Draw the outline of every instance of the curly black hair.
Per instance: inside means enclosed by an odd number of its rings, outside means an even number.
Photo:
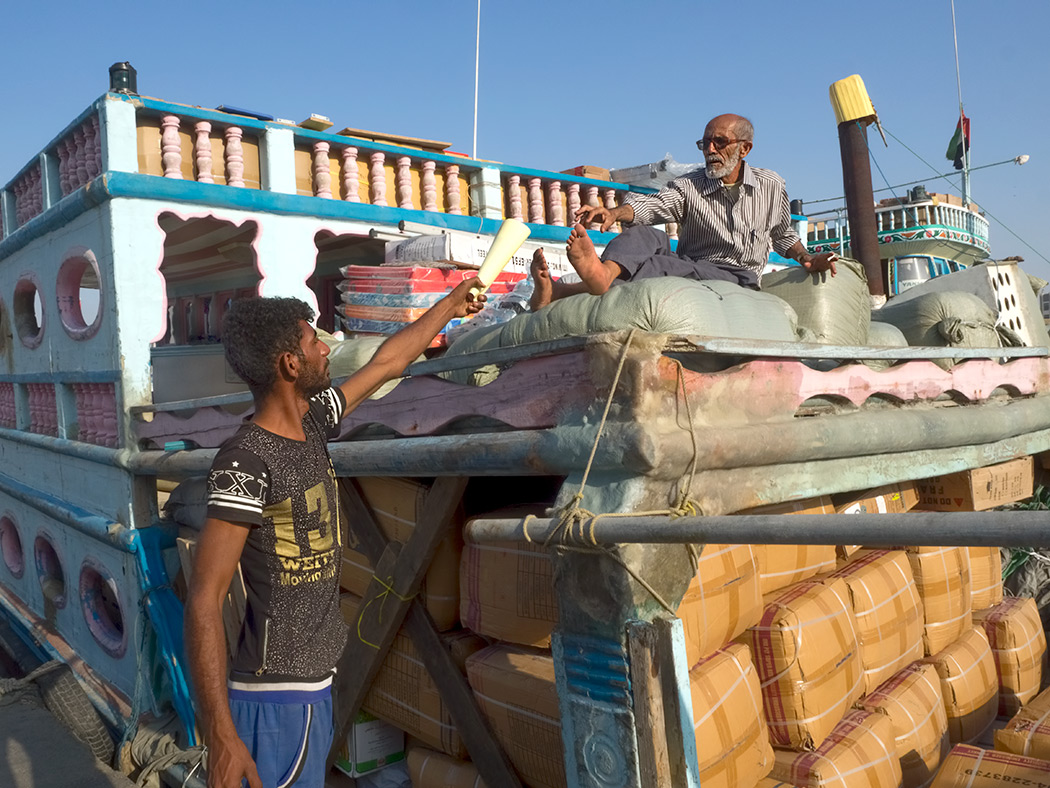
[[[315,317],[311,307],[300,299],[287,297],[252,297],[233,301],[223,318],[222,333],[226,359],[235,372],[247,383],[254,394],[260,395],[268,393],[276,380],[278,357],[286,351],[301,355],[302,330],[298,321],[311,322]]]

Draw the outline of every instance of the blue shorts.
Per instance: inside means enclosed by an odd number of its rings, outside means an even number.
[[[229,705],[237,732],[253,757],[264,788],[284,788],[291,785],[300,788],[323,788],[326,773],[325,765],[334,734],[330,677],[325,681],[290,682],[278,684],[247,684],[231,680],[228,684]]]

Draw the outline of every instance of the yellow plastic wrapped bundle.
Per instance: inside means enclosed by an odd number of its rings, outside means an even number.
[[[926,654],[936,654],[955,641],[972,628],[971,601],[971,590],[969,572],[969,555],[965,547],[908,547],[907,551],[917,589],[923,604],[924,618],[923,645]]]
[[[980,628],[972,628],[960,639],[935,655],[924,659],[925,663],[934,665],[939,676],[948,722],[949,737],[952,744],[967,743],[977,740],[994,721],[998,706],[998,687],[993,656],[987,638]]]
[[[988,638],[996,666],[999,690],[999,715],[1008,717],[1017,713],[1023,705],[1036,696],[1042,683],[1046,653],[1046,641],[1038,609],[1033,598],[1011,597],[992,608],[974,613],[975,625],[982,626]]]

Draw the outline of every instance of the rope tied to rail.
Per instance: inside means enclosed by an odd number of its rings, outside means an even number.
[[[632,328],[624,343],[579,488],[566,504],[551,513],[558,521],[543,542],[544,547],[556,546],[566,551],[604,554],[623,568],[660,605],[673,616],[677,611],[660,594],[657,590],[626,562],[613,547],[599,544],[595,531],[599,522],[604,518],[650,516],[667,516],[671,518],[702,515],[702,508],[690,495],[698,458],[698,443],[684,378],[684,368],[679,360],[671,359],[676,367],[677,385],[684,403],[688,419],[688,429],[692,444],[692,456],[685,482],[676,497],[674,505],[666,509],[638,512],[595,513],[581,506],[587,483],[632,342],[639,329]],[[687,544],[687,548],[694,573],[697,569],[702,546]],[[530,514],[523,519],[522,528],[526,542],[533,543],[529,530],[529,523],[538,518]]]
[[[366,639],[362,633],[362,625],[367,610],[371,605],[378,603],[380,607],[377,620],[382,624],[383,616],[383,609],[388,598],[393,597],[405,603],[411,602],[415,595],[402,595],[393,588],[393,576],[388,576],[385,580],[374,574],[372,579],[385,590],[368,600],[362,607],[357,618],[356,631],[359,640],[366,645],[377,650],[381,647]]]

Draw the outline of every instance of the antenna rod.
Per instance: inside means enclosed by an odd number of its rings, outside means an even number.
[[[964,207],[968,207],[970,203],[969,174],[969,145],[967,139],[961,89],[961,82],[957,36],[954,0],[951,0],[951,6],[953,26],[953,38],[954,42],[960,117],[959,121],[963,152],[962,161],[963,165],[962,172],[962,200]]]
[[[480,24],[481,0],[478,0],[477,19],[476,31],[477,29],[475,68],[474,114],[473,131],[472,159],[477,159],[477,131],[478,109],[479,58],[480,50]]]

